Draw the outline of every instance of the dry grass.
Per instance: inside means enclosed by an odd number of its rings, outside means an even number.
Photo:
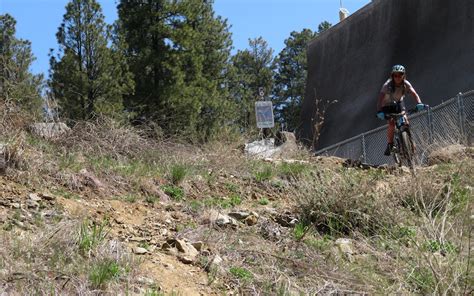
[[[158,187],[164,185],[188,195],[171,200],[166,212],[177,206],[182,226],[174,228],[175,236],[204,242],[210,252],[202,254],[197,265],[208,271],[210,285],[218,292],[256,295],[333,294],[472,294],[472,270],[468,270],[471,254],[473,166],[472,159],[417,170],[418,177],[414,180],[409,173],[385,171],[381,169],[362,170],[342,167],[339,162],[318,162],[304,149],[297,158],[304,161],[293,163],[266,162],[245,157],[242,151],[244,139],[236,138],[195,147],[175,141],[150,138],[148,132],[102,119],[94,123],[78,123],[68,137],[52,141],[38,138],[23,132],[22,123],[15,123],[17,130],[2,135],[10,142],[7,158],[10,167],[7,177],[30,188],[55,188],[84,197],[89,190],[95,192],[87,198],[112,199],[117,196],[134,196],[130,203],[144,203],[149,196],[142,192],[143,184]],[[15,230],[1,233],[0,290],[12,294],[72,294],[89,295],[109,292],[128,293],[136,286],[137,261],[112,237],[98,235],[93,243],[85,243],[80,221],[47,225],[35,232]],[[261,214],[258,223],[252,227],[242,223],[237,229],[217,229],[201,222],[204,209],[218,209],[225,212],[235,209],[253,210]],[[89,187],[83,180],[83,168],[103,183],[104,190]],[[351,255],[341,254],[336,243],[337,238],[351,239],[354,251]],[[282,225],[277,216],[287,212],[298,218],[297,226]],[[215,254],[225,259],[218,268],[210,268],[210,262]],[[94,237],[92,225],[87,225],[87,232]]]
[[[133,288],[136,275],[137,260],[130,255],[119,242],[106,238],[90,248],[89,252],[85,255],[80,249],[81,241],[80,222],[69,221],[60,223],[54,226],[49,226],[34,233],[21,233],[3,232],[1,238],[1,259],[0,291],[9,295],[41,295],[60,294],[91,295],[96,294],[101,290],[107,290],[125,293]],[[100,285],[94,284],[94,277],[91,273],[98,264],[105,261],[114,262],[119,269],[117,278],[102,280]]]
[[[420,171],[417,179],[400,176],[381,175],[350,171],[345,171],[340,175],[334,174],[330,180],[320,179],[320,187],[313,185],[298,197],[300,211],[305,222],[314,225],[318,231],[337,237],[353,237],[359,244],[360,252],[368,256],[350,265],[366,283],[376,286],[379,292],[400,294],[413,293],[445,295],[471,293],[472,275],[469,274],[469,264],[471,238],[472,190],[474,175],[472,174],[473,160],[444,166],[435,171],[431,170]],[[391,189],[376,190],[381,181],[390,184]]]

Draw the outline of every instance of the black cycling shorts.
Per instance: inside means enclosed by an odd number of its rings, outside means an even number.
[[[400,113],[403,111],[405,111],[405,106],[402,101],[399,103],[395,103],[387,105],[383,107],[382,108],[382,112],[386,113],[384,114],[396,113]]]

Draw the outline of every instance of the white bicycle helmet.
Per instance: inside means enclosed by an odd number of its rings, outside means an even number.
[[[405,74],[405,67],[401,65],[394,65],[392,68],[391,74],[392,72],[392,74],[395,73],[401,73]]]

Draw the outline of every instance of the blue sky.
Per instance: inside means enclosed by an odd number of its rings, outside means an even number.
[[[304,28],[309,28],[315,31],[320,23],[326,20],[335,25],[338,21],[338,10],[340,6],[340,0],[215,0],[214,7],[216,14],[226,18],[231,26],[234,52],[248,47],[248,39],[262,36],[274,50],[276,55],[284,48],[284,41],[292,31],[300,31]],[[68,0],[0,0],[0,14],[9,13],[17,20],[17,37],[31,41],[34,55],[37,59],[32,66],[32,72],[47,74],[49,67],[48,56],[49,48],[58,49],[55,35],[62,19]],[[116,5],[117,0],[97,0],[101,5],[107,22],[111,23],[117,18]],[[343,0],[343,6],[352,13],[370,2],[370,0]]]

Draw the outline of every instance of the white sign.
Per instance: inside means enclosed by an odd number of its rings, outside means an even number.
[[[274,119],[272,102],[270,101],[257,101],[255,104],[255,109],[257,125],[258,128],[270,128],[274,127]]]

